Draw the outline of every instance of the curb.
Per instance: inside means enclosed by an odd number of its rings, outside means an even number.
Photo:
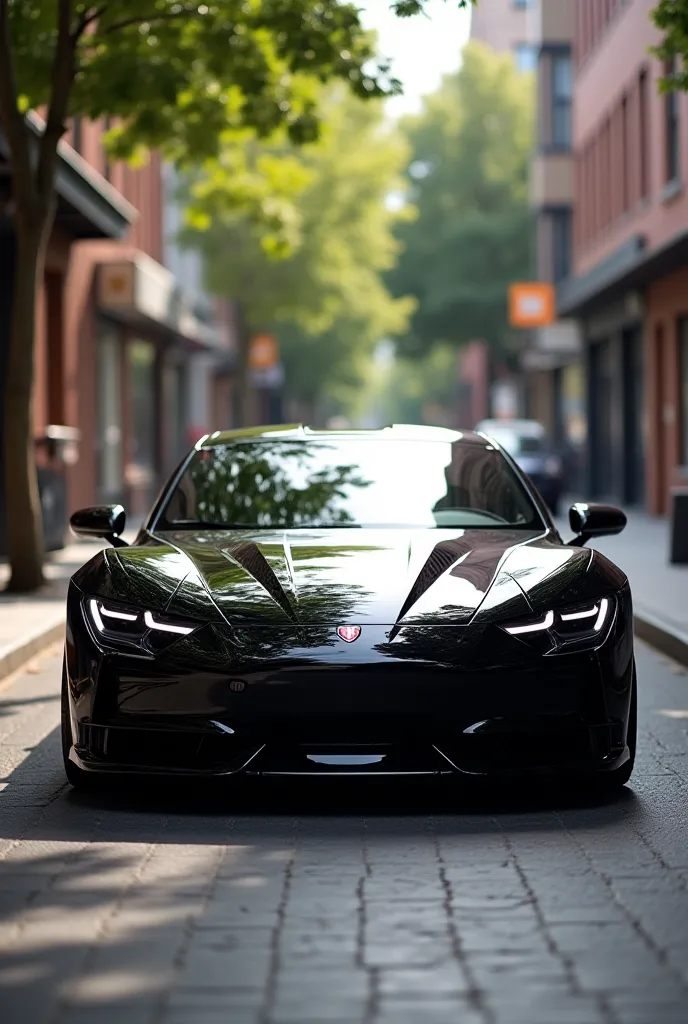
[[[11,674],[50,645],[63,639],[65,634],[65,624],[62,616],[59,621],[49,626],[43,627],[28,637],[21,640],[0,657],[0,680]]]
[[[634,630],[636,637],[644,641],[661,653],[688,667],[688,634],[669,626],[646,611],[640,613],[634,612]]]

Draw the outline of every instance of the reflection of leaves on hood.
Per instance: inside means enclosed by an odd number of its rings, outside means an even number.
[[[334,465],[309,472],[308,464],[317,450],[327,446],[282,443],[274,448],[259,442],[204,449],[195,456],[188,470],[192,487],[177,491],[182,505],[194,494],[195,507],[184,509],[184,517],[215,523],[254,523],[258,526],[283,527],[315,526],[319,524],[348,523],[354,520],[343,504],[351,487],[366,488],[371,482],[363,479],[352,465]],[[304,479],[300,486],[295,480]]]

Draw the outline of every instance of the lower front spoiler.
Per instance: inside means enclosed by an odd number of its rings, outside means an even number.
[[[414,778],[448,776],[488,780],[574,778],[584,776],[603,775],[616,771],[630,760],[631,752],[627,744],[595,759],[583,758],[567,762],[545,763],[534,765],[488,766],[478,770],[457,764],[446,752],[433,743],[423,759],[410,758],[406,765],[393,757],[386,765],[386,755],[378,756],[347,754],[311,755],[296,750],[286,757],[268,750],[266,745],[259,747],[239,765],[201,768],[114,762],[90,756],[88,752],[71,747],[68,759],[79,769],[89,774],[108,776],[145,776],[161,778],[180,778],[273,777],[385,778],[406,777]]]

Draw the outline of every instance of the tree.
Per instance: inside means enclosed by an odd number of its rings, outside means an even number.
[[[407,423],[434,422],[438,425],[444,425],[442,413],[451,408],[456,399],[456,349],[449,345],[445,344],[433,347],[422,360],[407,358],[396,358],[369,376],[367,388],[363,391],[360,408],[364,415],[373,416],[376,422],[388,423],[392,422]]]
[[[397,185],[408,154],[402,137],[384,125],[381,103],[360,101],[341,87],[331,87],[322,97],[323,133],[316,143],[297,149],[286,144],[276,147],[270,142],[255,147],[253,163],[270,161],[273,167],[287,166],[291,179],[300,183],[293,199],[290,248],[279,260],[265,243],[265,229],[245,215],[218,216],[217,196],[207,198],[210,228],[186,238],[189,243],[200,246],[205,255],[210,290],[219,295],[239,296],[250,331],[277,333],[285,367],[288,396],[311,409],[319,396],[341,394],[358,385],[364,362],[376,342],[387,333],[403,331],[412,307],[406,298],[391,298],[381,277],[394,263],[399,249],[392,230],[398,215],[386,206],[386,197]]]
[[[669,72],[661,82],[661,89],[666,92],[677,88],[688,92],[688,0],[661,0],[654,9],[651,16],[655,26],[663,32],[663,39],[660,45],[653,49],[654,55],[664,62]],[[680,58],[680,63],[676,63],[676,58]]]
[[[414,152],[408,168],[408,196],[418,209],[417,219],[397,230],[405,249],[397,267],[388,277],[395,295],[413,295],[418,303],[409,334],[399,339],[400,354],[420,357],[445,342],[456,346],[480,337],[496,348],[503,346],[508,332],[506,296],[510,282],[530,278],[532,225],[528,199],[529,165],[532,147],[534,92],[532,77],[518,73],[510,55],[497,54],[481,44],[471,43],[465,49],[460,72],[446,77],[438,91],[426,99],[423,112],[402,122]]]
[[[0,122],[10,148],[17,252],[10,348],[7,361],[3,434],[6,512],[11,573],[8,589],[28,591],[42,584],[42,534],[32,437],[32,417],[36,292],[55,209],[54,186],[58,144],[70,116],[111,117],[119,122],[112,139],[113,154],[124,158],[143,148],[157,148],[180,166],[213,158],[227,130],[252,129],[264,137],[283,125],[293,140],[312,139],[318,131],[314,96],[319,82],[343,78],[355,93],[367,97],[399,88],[383,65],[371,74],[368,70],[373,54],[354,5],[331,0],[141,0],[0,0]],[[29,108],[46,110],[45,128],[36,146],[24,118]],[[420,8],[423,0],[404,0],[396,6],[402,16]]]

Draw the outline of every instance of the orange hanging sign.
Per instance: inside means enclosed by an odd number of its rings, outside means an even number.
[[[550,283],[536,282],[516,283],[509,288],[509,319],[511,327],[520,328],[534,328],[548,326],[555,322],[556,317],[554,288]]]
[[[279,351],[277,342],[274,336],[266,334],[255,336],[251,339],[248,356],[249,367],[254,370],[265,370],[270,369],[277,365],[279,361]]]

